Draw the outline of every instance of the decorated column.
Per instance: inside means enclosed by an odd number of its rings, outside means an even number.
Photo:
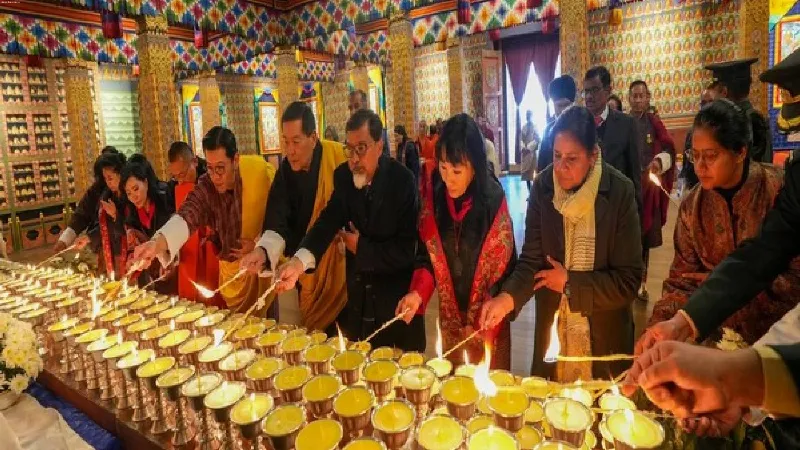
[[[390,57],[392,62],[391,81],[393,98],[392,100],[394,124],[404,126],[408,132],[413,134],[414,127],[416,121],[415,117],[414,72],[414,59],[411,23],[405,15],[398,15],[391,19],[389,27]]]
[[[178,109],[171,58],[171,50],[167,33],[167,21],[165,16],[143,16],[137,19],[138,33],[137,47],[140,70],[138,98],[141,112],[140,124],[143,140],[143,152],[153,166],[157,175],[163,179],[167,179],[167,150],[172,143],[180,139],[180,129]]]
[[[66,104],[69,124],[81,124],[70,128],[70,143],[73,168],[75,175],[75,192],[79,195],[86,191],[93,181],[93,162],[100,152],[99,144],[96,137],[95,114],[95,104],[92,100],[91,91],[92,80],[88,63],[80,60],[69,60],[64,75],[64,86],[66,94]]]
[[[586,0],[561,0],[559,4],[560,14],[560,36],[561,70],[562,75],[571,75],[579,84],[589,67],[588,42],[588,25]]]
[[[220,101],[221,99],[219,86],[217,82],[216,75],[213,70],[201,72],[199,79],[199,90],[200,102],[202,113],[202,128],[203,134],[207,133],[212,127],[221,125],[220,108]]]
[[[396,149],[397,143],[394,138],[394,129],[395,125],[394,110],[394,97],[393,74],[392,66],[387,66],[382,69],[384,73],[384,89],[386,101],[386,127],[388,131],[388,136],[390,149],[390,153],[396,158]],[[417,135],[415,129],[405,129],[411,139]]]
[[[464,74],[463,53],[459,38],[450,38],[447,42],[447,62],[450,98],[449,107],[450,116],[460,113],[465,111],[464,92]]]
[[[758,62],[751,66],[751,73],[754,81],[751,86],[750,99],[755,109],[759,110],[765,114],[767,110],[767,92],[766,85],[758,81],[758,76],[768,68],[769,58],[769,2],[762,0],[743,0],[741,3],[739,35],[739,58],[758,58]]]
[[[290,47],[280,47],[274,52],[277,77],[279,112],[279,119],[282,117],[284,110],[293,102],[299,99],[298,69],[296,59],[296,52],[294,48]],[[283,140],[281,137],[280,141],[281,149],[285,152]],[[282,130],[281,126],[278,130]]]
[[[239,151],[244,154],[257,154],[257,135],[255,119],[255,85],[250,76],[240,75],[219,75],[220,89],[225,100],[227,115],[227,125],[235,134]]]
[[[325,119],[327,125],[333,127],[339,135],[340,140],[344,140],[345,127],[348,116],[348,85],[350,74],[346,69],[336,71],[334,82],[321,82],[324,101]]]
[[[461,63],[464,101],[463,111],[474,117],[485,115],[483,105],[483,73],[482,68],[483,50],[490,48],[486,33],[477,33],[470,36],[464,37],[460,39],[461,54],[464,57]],[[451,85],[451,96],[454,88]]]
[[[352,67],[351,76],[355,90],[360,90],[368,94],[369,92],[369,81],[368,68],[364,62],[358,62],[353,64],[348,61],[348,67]]]

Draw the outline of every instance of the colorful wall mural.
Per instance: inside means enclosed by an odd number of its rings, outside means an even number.
[[[770,67],[778,63],[792,52],[800,47],[800,1],[795,0],[793,5],[784,12],[776,21],[770,33],[770,59],[769,63]],[[769,107],[769,119],[773,134],[774,149],[795,149],[800,148],[800,132],[789,136],[778,133],[776,123],[781,103],[781,92],[774,86],[770,84]],[[771,10],[771,16],[777,11]],[[781,8],[777,13],[785,11]]]
[[[444,119],[450,116],[450,99],[447,56],[445,51],[437,51],[433,45],[415,49],[415,56],[414,60],[415,68],[414,74],[416,87],[415,91],[418,120],[426,120],[430,125],[438,118]]]

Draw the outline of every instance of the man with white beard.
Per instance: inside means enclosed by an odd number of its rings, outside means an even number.
[[[381,120],[373,111],[363,109],[355,112],[347,122],[345,149],[347,164],[340,165],[334,172],[334,190],[326,206],[301,242],[295,256],[277,270],[280,282],[277,288],[279,292],[293,288],[302,273],[312,271],[334,238],[339,235],[347,247],[346,270],[348,302],[336,320],[349,340],[362,340],[394,316],[398,302],[405,294],[412,280],[418,235],[417,228],[418,203],[416,183],[413,174],[402,164],[382,154],[383,144]],[[405,351],[425,351],[425,336],[423,315],[416,315],[409,325],[399,320],[377,335],[371,342],[373,347],[387,346],[399,348]]]

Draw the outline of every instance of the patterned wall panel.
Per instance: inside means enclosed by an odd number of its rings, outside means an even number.
[[[650,0],[623,5],[624,21],[619,27],[608,26],[608,11],[604,10],[589,12],[589,50],[592,65],[603,64],[612,72],[614,91],[625,99],[628,85],[633,81],[642,78],[649,84],[655,106],[662,115],[691,114],[696,112],[701,91],[711,80],[710,72],[703,69],[704,64],[736,58],[737,47],[738,0],[718,4],[714,2],[701,0],[690,0],[677,4],[671,0]]]
[[[253,82],[236,75],[223,75],[218,77],[219,86],[226,106],[228,127],[235,133],[238,149],[244,154],[258,154],[258,149],[255,116],[254,93],[254,86]]]
[[[415,50],[414,64],[415,68],[415,90],[417,110],[417,120],[425,120],[430,123],[438,118],[447,119],[450,115],[449,107],[450,99],[447,57],[446,51],[436,51],[431,45]]]
[[[334,62],[330,61],[318,61],[307,59],[298,64],[298,76],[301,81],[321,81],[334,82]]]

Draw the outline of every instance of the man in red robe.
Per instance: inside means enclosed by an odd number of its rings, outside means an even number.
[[[179,296],[185,298],[222,307],[224,303],[218,294],[209,299],[199,294],[192,281],[212,290],[217,288],[219,277],[219,267],[216,247],[213,243],[215,233],[209,228],[200,228],[190,236],[185,245],[181,247],[178,268],[178,290]],[[208,171],[205,160],[196,156],[189,145],[185,142],[177,141],[171,145],[168,153],[169,165],[169,171],[172,178],[170,184],[174,188],[175,206],[177,211],[187,196],[194,188],[197,178]]]
[[[640,142],[642,169],[641,181],[643,212],[641,219],[642,225],[642,244],[644,268],[639,299],[646,301],[650,298],[646,288],[650,249],[663,245],[662,228],[666,223],[669,200],[666,195],[650,178],[651,173],[658,176],[663,187],[670,193],[673,186],[674,174],[675,145],[658,115],[651,112],[650,101],[650,94],[647,84],[640,79],[630,84],[628,98],[631,109],[631,114],[637,122]]]

